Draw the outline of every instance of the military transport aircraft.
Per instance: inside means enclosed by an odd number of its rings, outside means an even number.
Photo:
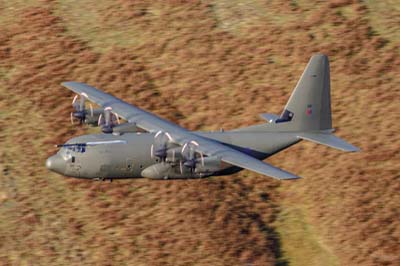
[[[306,140],[325,145],[344,151],[359,151],[357,148],[333,135],[330,100],[330,77],[328,57],[322,54],[315,54],[310,60],[280,116],[273,114],[260,114],[267,123],[227,131],[209,132],[192,132],[148,112],[131,105],[111,95],[83,83],[73,82],[65,82],[61,84],[76,93],[73,103],[74,110],[71,114],[71,121],[79,120],[79,123],[94,124],[100,125],[103,133],[79,136],[71,139],[66,144],[56,145],[61,148],[57,153],[47,159],[46,164],[48,169],[66,176],[101,180],[123,178],[177,179],[182,178],[200,178],[212,176],[232,174],[244,169],[278,179],[296,179],[300,177],[260,161],[301,141]],[[101,107],[100,109],[86,108],[86,99]],[[120,123],[121,118],[127,123]]]

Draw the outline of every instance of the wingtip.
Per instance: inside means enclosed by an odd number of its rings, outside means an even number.
[[[360,148],[353,145],[344,141],[343,141],[346,145],[342,147],[341,148],[342,151],[347,152],[358,152],[362,150]]]
[[[75,81],[65,81],[60,84],[65,87],[76,85],[79,84],[84,85],[84,83]]]
[[[276,179],[281,180],[294,180],[299,179],[302,177],[293,174],[282,169],[269,165],[271,167],[275,169],[273,173],[272,171],[270,174],[263,173],[265,174]]]
[[[343,151],[350,152],[359,152],[362,150],[358,147],[354,146],[351,148]]]
[[[71,84],[75,82],[73,81],[63,81],[65,82],[61,82],[60,84],[65,87],[66,87]]]
[[[286,177],[282,177],[276,178],[279,180],[297,180],[302,178],[302,177],[294,175],[290,175]]]
[[[315,53],[311,56],[314,57],[320,57],[327,58],[329,57],[325,54],[320,52],[316,53]]]

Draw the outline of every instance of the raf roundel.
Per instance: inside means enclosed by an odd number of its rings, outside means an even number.
[[[312,105],[310,104],[307,105],[306,114],[309,116],[313,115],[312,114]]]

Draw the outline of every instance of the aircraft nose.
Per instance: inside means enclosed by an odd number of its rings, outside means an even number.
[[[50,170],[60,174],[63,174],[65,170],[66,166],[65,162],[61,156],[57,154],[55,154],[47,159],[46,162],[46,167]]]

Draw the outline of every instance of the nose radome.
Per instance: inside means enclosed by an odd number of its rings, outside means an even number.
[[[55,154],[47,159],[46,162],[46,167],[50,170],[60,174],[64,174],[65,169],[66,165],[65,162],[61,156],[57,154]]]

